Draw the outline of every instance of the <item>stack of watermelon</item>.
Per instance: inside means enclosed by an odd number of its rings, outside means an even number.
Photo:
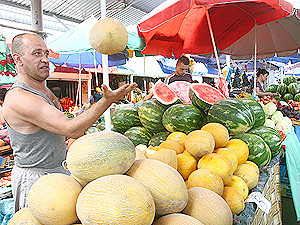
[[[288,75],[283,78],[283,83],[278,85],[274,85],[274,84],[271,85],[266,88],[266,92],[270,92],[274,93],[278,92],[280,95],[281,96],[276,99],[278,100],[282,100],[288,102],[289,100],[293,100],[299,102],[300,102],[300,84],[296,82],[296,81],[295,77],[291,75]]]

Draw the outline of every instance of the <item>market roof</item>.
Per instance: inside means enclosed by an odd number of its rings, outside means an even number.
[[[42,0],[43,13],[50,16],[54,16],[63,20],[66,20],[78,23],[81,23],[92,15],[97,18],[101,17],[101,0],[80,0],[82,1],[74,0]],[[106,0],[106,17],[112,17],[118,19],[126,26],[130,25],[137,24],[141,18],[160,4],[166,0]],[[3,4],[23,9],[30,10],[31,0],[0,0],[0,3]]]

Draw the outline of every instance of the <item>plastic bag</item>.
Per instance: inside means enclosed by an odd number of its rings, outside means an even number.
[[[13,217],[14,211],[14,202],[13,198],[6,198],[8,199],[4,199],[0,200],[0,224],[2,225],[6,225],[11,218]]]
[[[289,179],[291,187],[292,195],[295,209],[297,217],[297,221],[300,221],[300,144],[294,131],[294,128],[292,128],[291,132],[288,134],[282,145],[285,145],[286,151],[286,161],[288,172]]]

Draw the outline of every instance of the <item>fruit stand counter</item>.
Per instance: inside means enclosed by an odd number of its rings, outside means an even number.
[[[258,192],[262,193],[262,194],[271,204],[271,209],[267,214],[258,207],[257,207],[256,203],[250,202],[245,202],[245,209],[238,215],[234,214],[234,224],[236,225],[241,224],[245,225],[268,224],[280,224],[282,219],[281,216],[281,204],[280,185],[279,164],[281,153],[273,158],[268,166],[260,167],[260,174],[259,181],[256,187],[252,189],[251,193]],[[261,202],[261,199],[257,199],[257,201]]]

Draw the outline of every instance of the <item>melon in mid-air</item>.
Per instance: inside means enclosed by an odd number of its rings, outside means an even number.
[[[221,99],[224,99],[225,97],[220,91],[207,84],[201,84],[197,83],[191,85],[189,93],[190,98],[193,104],[194,105],[200,109],[205,110],[209,109],[211,105],[212,105],[217,101]]]
[[[105,19],[100,19],[94,26],[90,32],[89,36],[89,40],[91,45],[94,49],[100,53],[104,54],[111,55],[118,53],[125,49],[128,42],[128,35],[127,31],[125,27],[119,20],[112,18],[103,18]]]

